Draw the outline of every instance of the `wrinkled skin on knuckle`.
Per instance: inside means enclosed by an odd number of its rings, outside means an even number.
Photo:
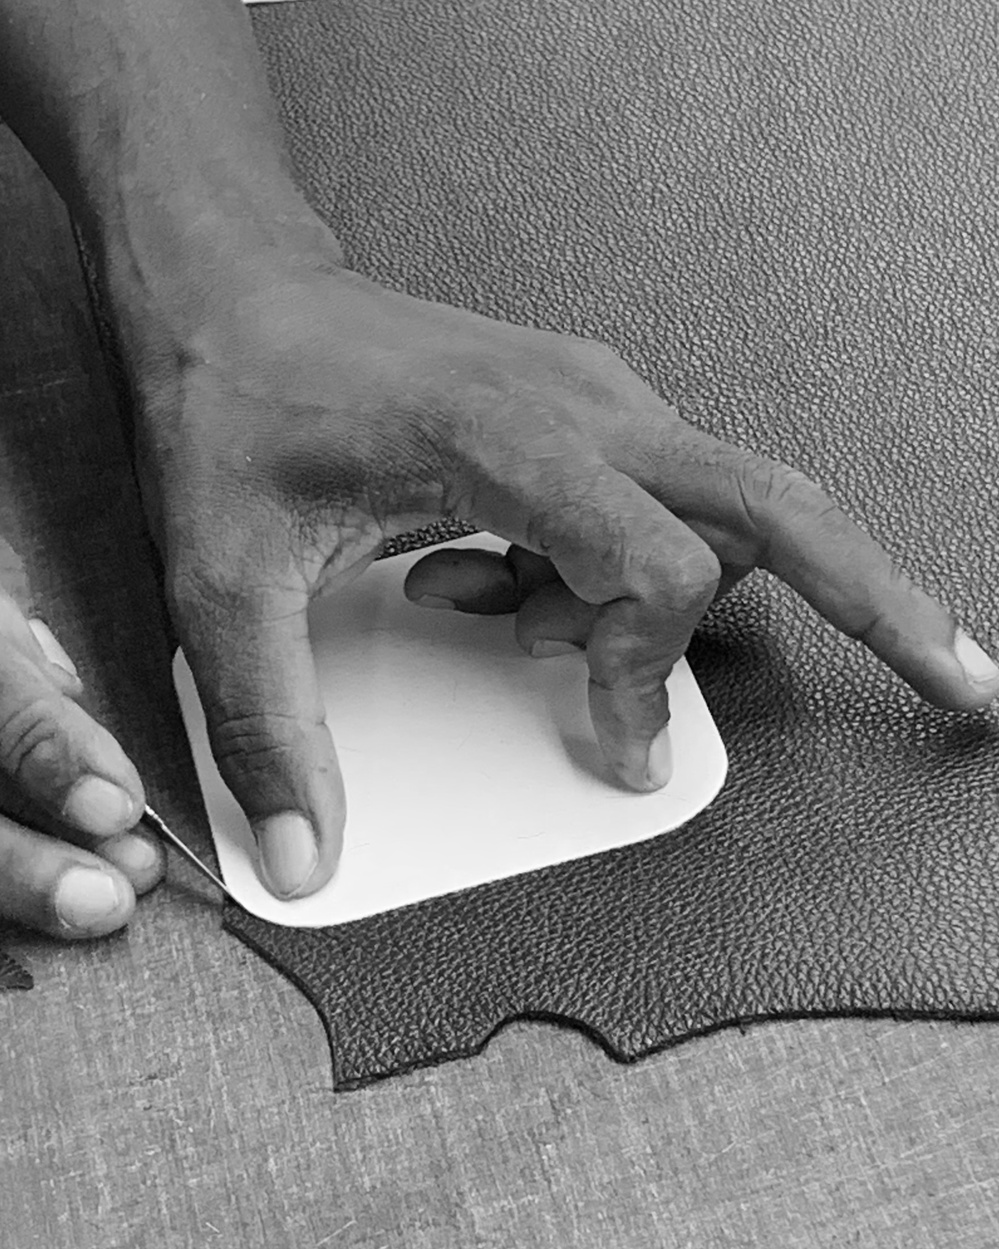
[[[249,772],[259,767],[269,768],[277,758],[293,757],[305,734],[297,730],[294,719],[271,714],[216,711],[212,724],[213,740],[217,758],[221,762],[236,756]]]
[[[305,759],[309,735],[292,717],[263,713],[246,714],[215,711],[212,720],[212,739],[213,753],[224,781],[252,805],[256,799],[270,803],[275,800],[274,787],[297,769],[300,760]],[[287,795],[288,805],[295,805],[296,795],[290,789]]]
[[[66,746],[58,716],[58,707],[52,698],[41,696],[30,699],[19,706],[0,723],[0,758],[4,769],[16,784],[29,788],[41,777],[60,779],[66,770]]]
[[[572,427],[571,409],[582,396],[595,404],[611,404],[614,388],[604,381],[605,374],[630,372],[606,346],[554,333],[518,327],[404,296],[344,275],[333,299],[350,331],[341,342],[322,331],[323,350],[309,346],[330,316],[299,317],[297,297],[279,320],[285,328],[258,330],[258,336],[281,343],[291,364],[261,366],[251,359],[244,375],[212,380],[207,389],[223,393],[223,406],[241,412],[235,431],[219,450],[224,462],[214,475],[250,483],[257,494],[270,494],[289,512],[364,514],[387,534],[399,531],[398,517],[427,517],[448,513],[467,520],[482,509],[482,492],[531,493],[541,467],[565,451],[564,429]],[[318,358],[326,361],[321,371],[309,363]],[[157,454],[178,456],[176,445]],[[257,354],[274,356],[273,344]]]
[[[588,649],[590,678],[603,689],[623,691],[647,687],[656,677],[658,656],[650,646],[649,638],[638,632],[634,615],[626,610],[614,618],[606,617],[600,621]]]
[[[647,744],[669,719],[669,707],[664,688],[665,672],[657,671],[646,683],[626,682],[613,687],[604,686],[591,679],[589,685],[591,711],[596,711],[600,726],[598,732],[603,748],[622,780],[628,783],[627,774],[620,769],[626,765],[630,751],[621,749],[637,738],[644,738]]]
[[[357,341],[349,334],[346,345],[337,346],[318,380],[308,358],[301,358],[300,377],[272,390],[262,415],[244,438],[246,455],[253,468],[234,462],[228,470],[233,480],[250,483],[257,496],[268,497],[287,515],[320,518],[327,527],[365,519],[385,532],[398,531],[397,517],[440,515],[451,471],[460,413],[445,381],[454,389],[456,378],[445,371],[443,353],[422,339],[413,340],[404,324],[389,341]],[[329,347],[320,356],[331,356]]]
[[[884,606],[871,602],[857,604],[850,612],[841,601],[837,629],[843,636],[868,646],[875,634],[880,636],[881,645],[893,651],[901,647],[905,636],[904,627],[887,616]],[[887,563],[883,571],[883,583],[890,587],[890,597],[897,601],[902,598],[910,598],[916,610],[916,597],[924,593],[898,565]]]
[[[222,542],[218,536],[188,543],[185,556],[172,564],[167,581],[168,603],[176,623],[182,622],[190,633],[198,622],[213,622],[217,628],[237,619],[252,619],[262,626],[281,622],[304,611],[312,594],[319,592],[342,571],[370,563],[385,540],[387,529],[362,508],[334,509],[304,504],[293,512],[263,500],[254,516]]]
[[[620,560],[619,551],[626,542],[624,524],[602,514],[594,516],[595,508],[577,461],[573,456],[573,466],[564,473],[549,470],[534,476],[525,476],[522,481],[521,497],[526,509],[525,545],[529,551],[544,558],[565,545],[565,535],[574,533],[595,532],[602,534],[599,549],[591,543],[590,561],[586,573],[595,586],[604,584]]]
[[[170,616],[183,634],[191,634],[204,620],[230,617],[241,601],[243,587],[239,579],[230,577],[224,581],[212,566],[203,559],[181,559],[171,564],[167,571],[165,591]]]
[[[316,406],[308,418],[284,422],[279,434],[269,438],[269,490],[285,514],[322,516],[327,525],[343,524],[346,517],[368,517],[385,530],[391,527],[393,517],[401,513],[433,513],[439,510],[447,473],[449,425],[445,412],[435,408],[428,397],[398,393],[385,378],[379,391],[370,395],[347,415]]]
[[[686,617],[702,615],[713,599],[721,576],[721,566],[719,560],[708,548],[688,552],[674,563],[658,585],[655,599],[663,609],[679,616]]]
[[[754,562],[784,577],[790,572],[781,545],[774,542],[774,535],[796,531],[799,535],[799,544],[820,537],[826,544],[852,541],[856,530],[855,525],[837,504],[807,474],[776,461],[756,460],[739,479],[742,503],[747,519],[747,526],[754,534],[756,546]]]
[[[510,432],[510,450],[526,441],[537,444],[543,454],[552,431],[566,424],[573,428],[571,413],[578,404],[577,382],[585,383],[598,370],[580,367],[586,344],[556,333],[511,325],[467,314],[454,341],[440,341],[427,371],[429,406],[445,416],[441,433],[453,442],[458,468],[478,461],[483,437],[490,434],[500,455],[507,450],[500,435]]]
[[[720,574],[720,567],[709,551],[689,553],[666,572],[644,567],[642,575],[654,584],[654,592],[642,600],[622,598],[607,605],[601,612],[588,649],[591,660],[591,677],[606,688],[648,690],[661,683],[677,656],[677,643],[686,637],[712,601]]]
[[[269,499],[252,495],[208,513],[200,508],[187,517],[173,544],[165,575],[167,602],[175,621],[193,622],[203,618],[224,619],[299,592],[302,560],[301,537],[308,528]]]
[[[669,407],[635,370],[611,349],[599,343],[592,343],[574,353],[575,358],[559,370],[570,400],[591,443],[605,461],[638,481],[654,495],[672,461],[677,460],[680,450],[678,433],[684,425],[675,408]]]
[[[599,341],[563,336],[557,355],[558,378],[584,406],[589,430],[609,463],[619,466],[637,478],[640,474],[655,482],[661,474],[663,456],[682,450],[683,432],[693,430],[680,416],[678,410],[663,399],[630,364],[612,348]]]
[[[739,478],[739,484],[746,512],[752,522],[758,527],[771,516],[810,512],[817,499],[829,503],[821,489],[802,472],[781,462],[760,457],[752,457],[746,464]]]
[[[457,466],[446,500],[447,510],[461,519],[483,523],[486,528],[501,528],[511,540],[538,554],[546,554],[553,542],[544,515],[569,512],[583,502],[575,487],[576,467],[582,454],[580,434],[570,413],[540,405],[517,404],[507,395],[481,421],[474,418],[464,430],[458,446]]]
[[[454,477],[455,422],[451,413],[434,408],[427,398],[400,411],[401,401],[383,405],[379,415],[371,420],[365,427],[363,460],[356,465],[353,487],[338,496],[332,519],[342,529],[380,533],[383,539],[400,532],[400,525],[410,518],[429,519],[444,513],[449,483]],[[317,499],[322,516],[329,523],[331,496],[321,493]]]

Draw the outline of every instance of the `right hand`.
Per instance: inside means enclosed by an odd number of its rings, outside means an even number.
[[[84,689],[71,661],[43,621],[26,617],[11,594],[0,585],[0,768],[5,814],[0,814],[0,918],[62,938],[98,937],[118,929],[130,919],[137,896],[150,890],[164,874],[164,850],[154,838],[132,830],[144,810],[145,796],[137,771],[113,736],[89,716],[78,701]],[[17,558],[0,539],[0,570],[9,573]]]

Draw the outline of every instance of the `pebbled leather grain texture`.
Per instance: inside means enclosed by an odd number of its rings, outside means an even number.
[[[817,0],[805,5],[544,0],[308,0],[253,11],[253,20],[308,193],[342,241],[349,265],[386,285],[510,321],[600,338],[696,425],[805,470],[890,550],[907,572],[944,600],[985,647],[998,652],[999,384],[997,318],[999,11],[991,1]],[[279,929],[227,906],[224,923],[303,988],[327,1022],[338,1087],[475,1051],[509,1018],[526,1015],[570,1021],[625,1061],[729,1023],[837,1013],[999,1019],[999,722],[994,712],[955,716],[924,705],[860,646],[838,635],[773,577],[756,574],[708,615],[688,655],[731,755],[729,782],[712,808],[678,832],[645,844],[324,932]]]

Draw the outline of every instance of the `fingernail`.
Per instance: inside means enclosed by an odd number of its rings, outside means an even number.
[[[81,931],[86,931],[112,914],[121,906],[122,899],[117,882],[110,874],[98,869],[74,866],[64,872],[58,883],[55,898],[55,908],[58,919],[66,928]]]
[[[955,638],[955,653],[970,682],[980,685],[990,684],[999,679],[999,668],[980,646],[968,635],[962,629],[958,629]]]
[[[132,834],[126,834],[113,840],[117,843],[110,847],[102,847],[101,853],[103,857],[109,857],[125,871],[147,872],[159,863],[159,853],[155,845],[146,837]]]
[[[318,863],[318,849],[314,832],[310,823],[299,812],[286,812],[266,818],[253,826],[259,849],[261,870],[267,885],[275,895],[285,898],[295,895],[310,879]]]
[[[647,769],[647,777],[649,786],[654,789],[662,788],[670,781],[673,771],[672,750],[668,724],[659,733],[650,745]]]
[[[456,605],[454,601],[445,597],[432,595],[424,595],[413,601],[420,607],[442,610],[455,610]]]
[[[70,791],[63,806],[63,816],[79,829],[100,835],[122,830],[137,817],[131,796],[117,785],[100,777],[88,776],[77,782]]]
[[[530,649],[530,655],[535,658],[546,658],[579,653],[582,648],[571,642],[545,639],[535,642]]]
[[[37,617],[28,620],[28,625],[49,661],[60,667],[73,677],[79,677],[75,664],[58,641],[46,623]]]

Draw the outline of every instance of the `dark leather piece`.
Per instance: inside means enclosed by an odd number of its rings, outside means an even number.
[[[253,10],[253,19],[309,195],[337,232],[352,267],[394,288],[520,323],[602,339],[696,425],[806,470],[995,653],[999,463],[996,279],[999,32],[991,0],[943,9],[914,0],[797,6],[448,0],[309,0]],[[625,1060],[729,1023],[835,1013],[983,1019],[999,1016],[999,723],[994,712],[953,716],[924,705],[859,645],[838,635],[776,579],[756,574],[708,615],[688,655],[731,754],[730,779],[715,805],[679,832],[630,848],[328,931],[281,930],[227,906],[224,923],[304,989],[327,1022],[338,1087],[475,1051],[509,1018],[526,1015],[568,1020]]]
[[[997,22],[985,0],[944,14],[921,3],[783,6],[564,3],[315,0],[252,14],[308,193],[336,230],[352,266],[387,285],[512,321],[587,335],[608,343],[695,424],[808,471],[995,652],[999,462],[996,280]],[[995,714],[952,715],[925,706],[858,644],[839,636],[776,579],[757,574],[707,617],[688,655],[731,754],[731,776],[715,805],[675,835],[325,932],[280,930],[229,906],[225,924],[303,987],[327,1021],[339,1086],[477,1050],[511,1016],[559,1017],[587,1030],[624,1060],[728,1023],[832,1013],[991,1019],[999,1013],[999,727]]]
[[[16,989],[26,990],[34,987],[33,978],[29,972],[5,952],[0,949],[0,991]]]

